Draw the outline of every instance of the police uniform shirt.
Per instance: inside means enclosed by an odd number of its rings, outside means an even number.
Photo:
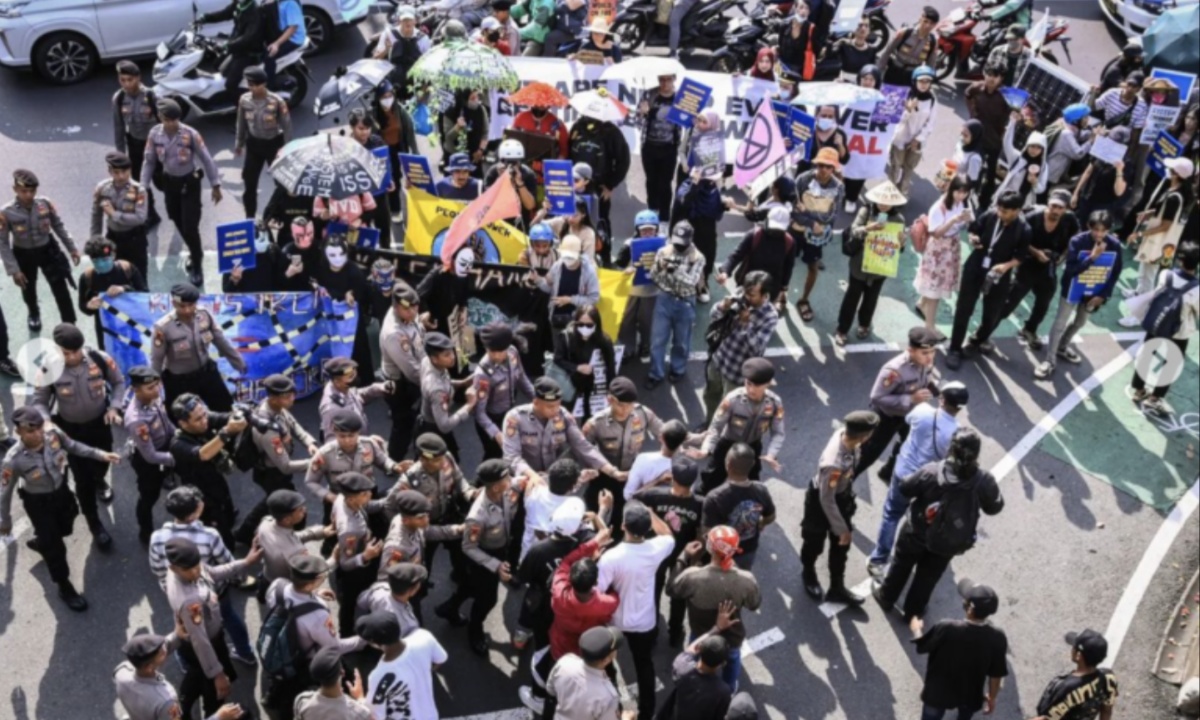
[[[215,584],[229,581],[238,576],[247,565],[243,559],[223,565],[211,566],[202,564],[200,577],[193,583],[184,582],[173,572],[168,574],[166,586],[168,601],[179,624],[187,630],[187,639],[196,655],[206,677],[211,679],[224,672],[223,668],[212,644],[222,642],[223,623],[219,605],[219,591]]]
[[[61,375],[53,384],[39,387],[35,390],[34,404],[49,418],[52,399],[57,415],[71,424],[84,424],[101,418],[108,409],[120,411],[125,395],[125,379],[114,360],[104,352],[85,346],[83,350],[82,361],[73,367],[64,367]]]
[[[138,93],[130,95],[123,90],[117,90],[112,99],[114,118],[114,143],[117,151],[127,154],[126,136],[145,142],[151,130],[159,124],[152,92],[143,86]]]
[[[294,449],[295,441],[299,440],[306,448],[315,444],[315,440],[304,429],[287,409],[276,412],[269,407],[268,401],[264,398],[255,411],[258,415],[271,421],[271,428],[264,432],[252,427],[252,437],[266,466],[288,476],[300,472],[306,472],[310,462],[308,458],[292,460],[290,456]]]
[[[306,542],[324,538],[324,527],[320,526],[308,527],[298,532],[292,529],[279,525],[274,517],[268,516],[263,519],[258,527],[256,535],[260,546],[263,550],[263,575],[269,582],[279,578],[290,578],[289,559],[297,554],[307,554]]]
[[[438,542],[459,539],[463,536],[463,525],[431,525],[424,529],[411,529],[404,526],[402,517],[396,516],[391,520],[388,533],[384,541],[378,580],[386,580],[387,569],[398,562],[410,562],[416,564],[424,564],[424,550],[427,542]]]
[[[7,451],[0,467],[0,525],[8,525],[12,523],[11,506],[13,492],[19,487],[29,494],[49,494],[59,489],[64,482],[68,453],[94,460],[104,460],[104,455],[101,451],[73,440],[56,427],[47,427],[44,434],[44,442],[42,448],[36,451],[28,449],[20,440]]]
[[[147,192],[141,184],[132,180],[119,186],[110,178],[99,182],[94,191],[90,230],[91,236],[97,236],[103,233],[106,217],[108,230],[114,232],[125,232],[142,226],[146,223],[149,209]],[[102,206],[106,200],[115,211],[111,216],[107,216]]]
[[[370,707],[356,701],[344,694],[334,698],[326,697],[318,690],[311,690],[298,694],[293,707],[295,720],[372,720],[372,713]]]
[[[340,476],[348,472],[357,472],[375,480],[374,470],[378,468],[388,474],[398,475],[398,465],[388,457],[382,441],[374,436],[367,437],[359,436],[357,449],[352,453],[343,452],[334,438],[322,446],[309,462],[305,483],[316,497],[321,498],[328,492],[341,492],[338,482]]]
[[[658,438],[662,430],[662,420],[651,410],[642,404],[635,404],[630,414],[623,423],[618,421],[612,416],[612,407],[607,407],[587,421],[582,430],[584,437],[598,449],[610,463],[620,471],[629,471],[646,442],[648,432],[650,438]]]
[[[387,313],[381,325],[380,338],[381,360],[381,369],[388,380],[398,381],[403,378],[414,385],[421,385],[420,365],[426,356],[424,349],[424,331],[419,322],[403,323],[397,318],[394,309]]]
[[[176,430],[161,400],[156,399],[149,405],[144,405],[133,398],[125,410],[123,424],[132,442],[143,460],[152,465],[174,467],[174,458],[168,451],[170,441]]]
[[[510,539],[510,526],[517,509],[514,491],[510,490],[504,494],[499,502],[493,502],[487,496],[486,491],[481,491],[474,501],[466,519],[462,542],[463,552],[475,562],[493,572],[497,572],[503,562],[492,555],[503,552],[507,547]]]
[[[365,404],[377,398],[384,397],[387,393],[385,383],[381,382],[375,383],[365,388],[352,387],[346,392],[340,392],[331,381],[325,385],[319,405],[319,413],[321,420],[321,428],[325,438],[330,438],[334,437],[333,418],[339,410],[346,409],[351,411],[361,418],[363,425],[360,433],[365,434],[369,431],[368,419],[364,408]]]
[[[823,451],[818,462],[818,472],[811,482],[811,487],[819,491],[820,504],[828,521],[831,533],[837,535],[851,532],[850,524],[843,516],[838,506],[838,497],[850,493],[860,452],[858,448],[851,450],[843,444],[843,431],[839,429],[834,432]]]
[[[183,717],[176,690],[162,674],[157,672],[153,678],[138,677],[135,666],[127,660],[116,666],[113,677],[118,699],[128,716],[129,720],[179,720]],[[172,654],[183,641],[172,632],[164,641],[168,655]]]
[[[190,326],[177,318],[177,314],[173,311],[156,321],[153,328],[153,338],[151,358],[151,365],[155,371],[161,373],[166,370],[176,375],[186,374],[202,369],[210,362],[209,345],[215,345],[219,352],[240,372],[245,372],[245,362],[229,341],[208,310],[197,308]]]
[[[546,472],[554,461],[561,457],[564,447],[569,446],[577,460],[591,468],[600,469],[609,464],[602,454],[586,440],[573,417],[561,407],[558,416],[544,422],[537,417],[530,403],[513,408],[505,417],[503,450],[504,458],[512,464],[514,475],[520,475],[529,472]]]
[[[250,92],[246,92],[239,98],[236,126],[235,149],[245,149],[247,137],[263,140],[270,140],[282,136],[285,143],[291,138],[291,118],[287,103],[274,93],[268,92],[263,98],[257,98]]]
[[[37,196],[29,208],[22,207],[15,199],[0,208],[0,255],[8,275],[12,276],[20,271],[13,248],[32,249],[43,247],[57,239],[64,245],[69,254],[78,254],[75,243],[63,223],[54,204],[47,197]]]
[[[271,583],[266,593],[268,610],[275,607],[279,591],[282,587],[282,599],[288,608],[301,604],[315,603],[321,607],[294,619],[300,653],[309,661],[321,649],[328,647],[336,647],[342,655],[364,649],[366,643],[356,636],[344,639],[339,638],[334,620],[328,609],[327,603],[320,596],[297,592],[291,581],[285,578],[280,578]]]
[[[558,710],[556,717],[573,720],[585,718],[607,719],[620,717],[620,696],[604,670],[590,667],[577,654],[569,653],[557,660],[546,681],[547,692],[558,700]]]
[[[410,603],[397,601],[393,596],[389,585],[385,580],[374,584],[360,595],[357,606],[360,615],[375,612],[390,612],[396,617],[400,627],[401,638],[406,636],[416,629],[420,628],[420,624],[415,615]]]
[[[425,422],[434,424],[442,434],[449,434],[470,415],[470,408],[465,404],[452,414],[450,408],[455,390],[449,373],[445,370],[434,367],[427,356],[421,362],[420,370],[421,402],[421,417]]]
[[[419,461],[414,463],[389,492],[386,501],[389,514],[394,515],[399,511],[395,504],[400,492],[410,489],[419,492],[429,500],[432,506],[430,513],[430,524],[437,524],[451,516],[457,505],[470,493],[464,475],[452,456],[448,454],[444,456],[444,466],[436,475],[428,473]]]
[[[345,506],[345,495],[338,494],[332,505],[331,522],[337,531],[337,543],[340,551],[337,556],[338,567],[344,570],[353,570],[362,568],[367,564],[362,554],[370,538],[365,509],[353,510]]]
[[[906,351],[885,363],[879,373],[871,390],[870,408],[879,413],[894,417],[904,417],[912,408],[911,394],[922,389],[934,387],[933,368],[919,366],[911,361]]]
[[[784,411],[782,402],[778,395],[768,390],[761,402],[754,402],[746,394],[745,388],[738,388],[725,397],[715,414],[702,446],[704,454],[711,454],[720,440],[752,444],[761,440],[764,455],[775,457],[782,448],[785,440]]]
[[[474,373],[472,386],[475,390],[478,401],[474,410],[474,419],[488,436],[493,438],[501,432],[490,416],[503,415],[516,406],[517,391],[523,392],[528,399],[534,396],[532,383],[523,369],[519,354],[513,346],[507,349],[508,358],[504,363],[495,364],[486,353],[480,361]]]
[[[146,149],[140,181],[143,187],[149,187],[156,169],[160,167],[166,176],[179,177],[190,175],[198,170],[198,164],[202,167],[212,187],[219,187],[221,183],[216,166],[200,134],[190,126],[180,123],[177,132],[173,135],[169,135],[162,124],[152,127],[146,142]]]

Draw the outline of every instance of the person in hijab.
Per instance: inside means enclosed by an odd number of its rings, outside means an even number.
[[[912,83],[903,114],[895,132],[889,152],[888,177],[905,197],[910,193],[916,170],[923,156],[923,151],[933,130],[937,103],[933,93],[934,70],[927,66],[921,66],[913,71]]]
[[[774,82],[776,80],[775,73],[775,64],[777,60],[777,56],[775,50],[770,47],[764,47],[759,49],[754,64],[748,74],[752,78]]]
[[[347,244],[345,236],[339,234],[328,237],[323,248],[323,262],[319,263],[314,273],[314,279],[322,295],[339,302],[345,302],[356,313],[356,327],[352,359],[361,367],[368,368],[373,366],[370,346],[366,331],[371,317],[370,306],[370,288],[365,274],[357,264],[350,261],[351,249]],[[362,373],[357,380],[357,386],[368,387],[374,380],[370,373]]]
[[[683,154],[679,164],[679,176],[676,180],[680,181],[694,169],[699,169],[707,175],[712,175],[711,169],[715,168],[722,173],[725,166],[724,141],[721,131],[720,113],[710,107],[700,113],[696,118],[692,128],[686,131],[681,147]]]
[[[848,286],[844,294],[839,313],[835,339],[836,345],[845,346],[850,327],[856,313],[858,317],[857,339],[864,340],[870,336],[873,317],[886,276],[867,271],[864,267],[868,235],[883,230],[886,224],[904,224],[902,209],[908,200],[893,183],[886,180],[866,193],[866,203],[858,212],[850,228],[842,236],[842,251],[849,259],[849,273]],[[902,253],[904,240],[903,235],[894,252]]]
[[[482,94],[475,89],[455,92],[455,102],[441,117],[443,145],[443,172],[450,157],[456,153],[466,153],[473,166],[471,173],[473,177],[483,180],[482,163],[487,149],[489,125],[489,113],[482,100]]]
[[[280,284],[283,278],[285,260],[278,246],[273,243],[269,228],[261,220],[256,225],[256,232],[254,244],[255,258],[254,267],[245,270],[240,264],[234,267],[232,271],[222,276],[222,290],[226,293],[262,293],[282,291]]]
[[[1047,143],[1046,136],[1040,132],[1034,132],[1030,134],[1023,149],[1019,153],[1013,143],[1013,128],[1017,123],[1014,112],[1014,121],[1010,124],[1004,139],[1004,150],[1008,167],[1007,175],[997,190],[997,196],[1009,191],[1016,192],[1023,198],[1027,207],[1036,203],[1036,197],[1046,191],[1046,179]]]
[[[569,374],[576,391],[576,397],[582,400],[583,416],[584,421],[591,417],[591,396],[595,387],[592,360],[595,351],[599,349],[604,367],[605,378],[616,378],[614,346],[612,342],[603,332],[599,310],[595,305],[583,305],[574,310],[572,320],[567,328],[554,334],[554,363]]]
[[[398,223],[402,218],[402,196],[399,183],[395,180],[401,176],[398,153],[410,154],[418,152],[414,124],[411,116],[399,100],[391,83],[386,80],[377,88],[373,105],[374,117],[382,141],[387,145],[391,172],[392,184],[386,189],[392,222]],[[390,232],[389,242],[385,245],[381,236],[381,247],[390,247]]]
[[[967,180],[972,196],[977,196],[982,186],[984,161],[983,152],[983,125],[979,120],[971,119],[964,123],[953,158],[957,168],[957,172]]]
[[[99,312],[102,300],[100,296],[115,297],[127,291],[148,292],[148,287],[139,270],[130,262],[116,259],[116,244],[111,240],[97,235],[86,243],[84,251],[92,261],[92,268],[83,272],[79,280],[79,308],[83,314],[94,316],[97,347],[103,347],[103,335]]]

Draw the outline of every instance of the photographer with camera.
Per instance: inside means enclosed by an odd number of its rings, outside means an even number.
[[[668,342],[671,347],[670,381],[674,383],[685,378],[695,320],[696,297],[707,259],[693,243],[694,231],[692,225],[684,219],[675,226],[669,243],[657,251],[650,273],[651,278],[660,291],[654,306],[651,334],[650,370],[645,385],[649,389],[656,387],[664,379]]]
[[[204,508],[201,519],[204,524],[216,528],[227,548],[233,548],[235,541],[233,528],[236,512],[226,477],[235,471],[231,456],[237,438],[249,425],[241,408],[229,413],[212,412],[198,395],[184,392],[170,406],[171,420],[179,427],[170,444],[170,451],[175,463],[175,471],[181,485],[190,485],[199,489],[204,497]]]
[[[528,165],[524,164],[525,149],[519,140],[507,139],[501,142],[497,152],[498,161],[486,173],[484,187],[491,187],[503,172],[508,172],[520,199],[522,212],[520,218],[505,218],[505,222],[522,227],[528,227],[537,211],[536,189],[538,185],[538,177]]]
[[[765,272],[757,270],[747,273],[737,294],[729,296],[712,308],[708,334],[709,358],[706,368],[706,384],[704,392],[706,411],[706,424],[711,423],[714,415],[726,396],[744,385],[743,366],[746,360],[763,356],[770,339],[774,335],[780,316],[775,304],[770,301],[772,290],[772,278]]]

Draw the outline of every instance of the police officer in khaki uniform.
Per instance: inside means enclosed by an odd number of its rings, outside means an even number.
[[[472,386],[477,398],[474,414],[476,429],[484,450],[484,460],[503,457],[503,435],[500,427],[507,412],[517,405],[517,392],[531,399],[534,393],[532,383],[523,368],[518,350],[513,346],[514,334],[510,327],[501,323],[491,323],[480,330],[480,337],[486,351],[475,369],[472,380]]]
[[[399,492],[390,494],[385,502],[389,513],[395,513],[384,541],[380,579],[385,576],[387,568],[398,562],[411,562],[426,565],[426,547],[428,543],[446,543],[457,542],[459,546],[458,553],[461,557],[461,539],[464,528],[463,524],[447,525],[430,525],[430,514],[432,505],[426,497],[416,490],[404,489]],[[449,619],[454,624],[462,619],[454,614]],[[452,575],[452,579],[458,584],[463,583]],[[423,588],[418,600],[426,594]],[[398,483],[396,487],[402,488],[404,483]],[[419,604],[416,609],[420,618]],[[466,571],[465,566],[463,572],[465,578]]]
[[[158,100],[153,90],[143,85],[139,66],[132,61],[124,60],[117,63],[116,67],[120,87],[112,98],[114,137],[114,148],[118,152],[127,154],[132,164],[131,169],[133,177],[141,179],[147,140],[150,132],[160,121],[158,114]],[[147,230],[156,226],[161,222],[150,185],[145,185],[149,209]]]
[[[860,606],[866,598],[851,591],[845,585],[845,571],[852,535],[851,521],[856,509],[856,499],[852,487],[860,449],[880,423],[878,415],[870,411],[856,411],[845,416],[843,429],[835,430],[819,458],[817,473],[811,481],[805,499],[804,515],[801,524],[803,540],[800,553],[803,571],[802,579],[806,593],[817,602],[825,601]],[[829,566],[830,584],[828,592],[824,593],[816,575],[815,563],[823,552],[827,537],[830,544]]]
[[[725,459],[730,447],[740,442],[750,445],[759,456],[748,477],[754,481],[760,478],[763,461],[778,473],[782,469],[776,458],[785,441],[784,410],[781,398],[768,388],[774,384],[775,369],[767,358],[750,358],[743,363],[742,370],[744,386],[731,392],[723,399],[714,416],[702,445],[702,452],[711,458],[708,466],[702,474],[697,494],[707,494],[722,484],[727,477]]]
[[[72,324],[77,320],[68,285],[72,280],[72,272],[59,244],[66,248],[75,266],[80,263],[80,253],[61,219],[53,202],[37,193],[40,181],[30,170],[20,169],[13,172],[15,200],[0,208],[0,257],[7,273],[16,285],[22,288],[22,295],[28,311],[28,328],[37,333],[41,328],[40,310],[36,287],[39,270],[43,272],[54,296],[62,321]]]
[[[64,360],[62,375],[51,385],[43,385],[34,391],[33,402],[42,413],[74,440],[106,452],[111,451],[113,445],[111,425],[121,423],[121,404],[125,398],[125,377],[107,353],[83,345],[83,334],[76,326],[64,324],[54,328],[53,338]],[[68,458],[75,481],[75,494],[79,499],[79,508],[99,546],[106,549],[112,542],[100,519],[96,504],[97,493],[104,495],[106,500],[112,500],[112,492],[103,481],[109,466],[104,462],[73,456]]]
[[[608,490],[614,496],[613,517],[623,517],[624,496],[623,485],[628,479],[629,472],[638,454],[642,452],[647,440],[658,438],[662,431],[662,421],[653,410],[639,403],[637,388],[632,381],[624,377],[616,377],[609,383],[607,393],[608,406],[583,424],[582,432],[587,441],[597,448],[607,461],[619,471],[615,476],[603,475],[586,485],[586,497],[589,507],[597,508],[600,490]]]
[[[390,516],[396,514],[396,497],[404,490],[415,490],[429,500],[428,523],[435,526],[452,525],[461,523],[469,504],[479,491],[469,487],[463,473],[442,438],[432,432],[417,437],[417,459],[388,494],[387,503]],[[460,583],[464,582],[466,565],[461,546],[456,535],[443,539],[425,540],[429,543],[423,557],[424,565],[432,572],[433,559],[439,547],[444,545],[450,554],[453,582]]]
[[[268,513],[267,498],[274,490],[295,490],[293,474],[307,471],[311,456],[319,450],[316,440],[303,428],[290,411],[296,400],[296,388],[291,378],[281,374],[272,374],[262,381],[266,396],[254,411],[255,417],[268,423],[266,430],[252,425],[251,436],[258,450],[258,455],[251,478],[264,492],[264,497],[246,516],[235,535],[240,542],[249,545],[260,522]],[[304,447],[309,458],[291,459],[298,442]]]
[[[256,66],[245,69],[244,75],[249,90],[240,97],[237,110],[235,149],[235,155],[245,155],[242,177],[244,184],[243,204],[246,218],[255,218],[257,214],[259,180],[263,169],[271,164],[279,151],[291,138],[291,117],[287,103],[276,94],[268,91],[266,71]]]
[[[421,626],[417,596],[421,594],[428,576],[426,568],[418,563],[401,561],[393,564],[381,573],[384,579],[377,582],[360,595],[358,606],[359,614],[364,615],[373,612],[385,612],[394,615],[400,627],[401,638]]]
[[[146,633],[137,634],[123,645],[122,652],[127,659],[116,667],[113,678],[118,698],[129,720],[175,720],[183,717],[176,690],[159,671],[169,658],[186,639],[172,631],[167,637]],[[213,720],[237,720],[245,715],[237,703],[226,703],[212,716]]]
[[[35,536],[26,542],[26,546],[42,555],[51,579],[58,585],[59,594],[71,610],[80,611],[87,610],[87,603],[70,582],[64,538],[72,534],[74,521],[79,508],[66,483],[66,467],[69,454],[114,464],[120,461],[118,455],[96,449],[74,441],[59,429],[46,423],[41,411],[28,405],[14,410],[12,419],[19,441],[8,449],[0,466],[0,536],[11,534],[13,525],[11,507],[13,491],[20,495]]]
[[[361,473],[351,472],[342,475],[338,481],[341,488],[331,507],[331,521],[336,531],[337,551],[335,555],[337,593],[339,602],[339,624],[343,638],[353,634],[354,611],[359,595],[375,581],[383,548],[382,539],[371,534],[367,517],[368,512],[383,512],[383,501],[373,501],[372,496],[376,489],[374,481]]]
[[[421,403],[420,418],[417,428],[418,434],[431,433],[439,435],[445,442],[451,454],[458,456],[459,450],[453,434],[455,428],[470,417],[478,401],[474,389],[470,387],[466,393],[466,403],[454,412],[450,412],[458,382],[451,378],[449,371],[456,363],[456,350],[450,338],[442,333],[432,332],[426,336],[425,345],[426,357],[421,361],[420,376]]]
[[[934,372],[934,364],[939,337],[937,333],[921,326],[910,329],[908,336],[909,348],[884,364],[877,376],[870,395],[870,408],[880,416],[879,425],[867,443],[863,445],[855,472],[856,476],[872,466],[898,434],[900,440],[894,445],[891,455],[879,474],[881,480],[890,484],[897,454],[910,429],[904,419],[915,405],[925,402],[939,393]]]
[[[324,369],[329,378],[324,388],[319,408],[323,441],[333,437],[332,419],[336,412],[341,409],[349,410],[360,416],[363,422],[363,432],[368,432],[369,424],[364,405],[375,399],[389,396],[393,391],[393,381],[378,382],[363,388],[355,387],[358,371],[358,365],[354,360],[344,357],[335,357],[324,363]]]
[[[373,716],[370,705],[364,703],[361,696],[348,697],[343,690],[345,675],[341,658],[342,653],[336,648],[328,647],[317,652],[306,669],[308,676],[318,688],[300,693],[286,715],[280,712],[280,719],[293,717],[297,720],[372,720]],[[366,689],[355,687],[357,693]]]
[[[174,310],[155,322],[153,329],[151,367],[161,374],[168,407],[184,392],[196,393],[210,409],[220,412],[227,412],[232,409],[232,398],[216,364],[209,356],[209,346],[214,345],[240,375],[246,373],[246,363],[237,350],[227,339],[209,311],[195,306],[201,295],[195,285],[180,283],[172,287],[171,292]]]
[[[504,459],[511,464],[513,472],[518,475],[547,472],[551,464],[569,449],[581,463],[614,477],[619,472],[582,434],[573,416],[562,407],[562,390],[558,382],[551,378],[541,377],[534,382],[534,398],[532,403],[517,406],[504,417]]]
[[[139,528],[139,540],[146,545],[154,529],[153,508],[174,465],[174,459],[169,451],[170,441],[176,430],[161,399],[161,383],[159,374],[148,366],[135,366],[129,370],[130,382],[133,389],[133,398],[125,410],[124,425],[135,452],[131,454],[131,464],[135,472],[139,496],[135,512]]]
[[[388,454],[395,461],[403,460],[413,439],[413,430],[417,417],[417,405],[421,398],[421,364],[425,357],[425,327],[420,314],[419,297],[411,287],[397,287],[393,292],[392,308],[382,321],[380,335],[381,369],[385,378],[393,383],[393,391],[389,398],[392,426],[388,441]]]
[[[105,157],[110,178],[99,182],[94,191],[90,230],[92,238],[101,235],[113,241],[117,248],[117,259],[128,261],[139,270],[143,278],[148,280],[149,274],[147,225],[148,211],[148,191],[132,178],[132,160],[122,152],[110,152]]]
[[[344,474],[350,472],[360,473],[374,481],[376,468],[392,476],[399,476],[406,468],[388,457],[381,438],[377,436],[361,436],[363,421],[359,416],[348,410],[340,410],[333,418],[334,437],[319,448],[310,461],[305,482],[311,493],[322,500],[325,506],[323,524],[329,524],[332,505],[341,489],[339,481]]]

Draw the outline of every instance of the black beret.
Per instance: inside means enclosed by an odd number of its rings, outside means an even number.
[[[52,333],[52,337],[55,344],[65,350],[74,351],[80,350],[84,344],[84,335],[74,324],[61,323],[55,327]]]
[[[128,372],[131,381],[131,385],[136,386],[145,385],[160,379],[160,374],[151,367],[147,365],[140,365],[132,367]]]
[[[325,363],[324,368],[327,374],[334,377],[339,377],[347,373],[352,370],[357,370],[357,364],[354,360],[344,357],[333,357]]]
[[[271,492],[266,501],[268,512],[274,519],[279,520],[305,504],[305,497],[293,490],[282,489]]]
[[[389,611],[376,611],[358,618],[355,624],[355,633],[366,642],[378,645],[388,645],[398,642],[401,638],[399,621],[395,614]]]
[[[409,562],[400,562],[389,567],[386,573],[389,588],[392,593],[399,594],[406,592],[427,579],[429,573],[423,565]]]
[[[125,153],[113,151],[106,154],[105,160],[109,168],[121,170],[126,169],[132,169],[132,164],[131,159]]]
[[[121,60],[116,65],[116,69],[119,75],[136,76],[140,77],[141,73],[139,66],[134,62],[130,60]]]
[[[25,169],[18,169],[13,172],[14,185],[25,188],[37,188],[40,184],[38,178],[32,171]]]
[[[253,66],[246,69],[243,74],[244,78],[251,84],[263,84],[267,82],[267,73],[261,67]]]
[[[164,507],[172,517],[179,518],[188,516],[195,512],[203,500],[203,495],[199,489],[190,485],[184,485],[172,489],[167,495]]]
[[[480,464],[477,470],[476,487],[485,487],[501,481],[511,476],[511,469],[508,463],[501,459],[489,459]]]
[[[404,307],[414,307],[420,305],[420,299],[418,294],[410,287],[407,286],[393,291],[393,302]]]
[[[923,326],[917,326],[909,330],[908,337],[909,347],[915,349],[928,349],[936,347],[939,342],[939,336],[936,331],[930,330]]]
[[[453,342],[449,337],[442,333],[436,332],[431,332],[426,335],[425,342],[425,348],[427,353],[432,352],[438,352],[455,349]]]
[[[615,628],[602,626],[592,628],[583,633],[579,641],[581,656],[584,660],[594,662],[604,659],[623,645],[623,634]]]
[[[449,451],[446,443],[443,438],[434,433],[424,433],[418,437],[415,444],[417,449],[420,454],[430,458],[443,456]]]
[[[36,407],[27,405],[16,409],[12,415],[13,423],[17,425],[30,425],[39,427],[45,424],[45,418],[42,414]]]
[[[638,392],[633,381],[625,377],[615,377],[608,386],[608,394],[615,398],[618,402],[636,402],[638,399]]]
[[[182,116],[182,110],[179,104],[173,100],[167,100],[159,101],[158,110],[159,114],[163,119],[172,120],[179,120]]]
[[[540,377],[534,383],[534,395],[536,399],[546,401],[557,401],[562,399],[562,389],[559,383],[551,377]]]
[[[770,383],[774,380],[775,370],[773,364],[767,359],[762,357],[748,358],[742,365],[742,372],[743,378],[756,385],[765,385]]]
[[[187,538],[177,536],[168,540],[165,545],[165,555],[170,565],[186,569],[194,568],[201,563],[201,554],[195,543]]]
[[[343,409],[335,413],[332,420],[332,426],[335,431],[346,432],[361,432],[363,425],[362,418],[356,413],[352,411]]]
[[[143,633],[134,636],[125,643],[121,649],[126,658],[137,667],[156,655],[160,648],[165,644],[166,640],[163,636],[147,633]]]
[[[391,496],[390,505],[403,516],[414,516],[432,513],[432,503],[426,496],[415,490],[403,490]]]
[[[288,558],[290,580],[304,582],[317,579],[329,571],[329,567],[326,561],[318,555],[310,555],[306,553],[300,553]]]
[[[375,484],[373,480],[362,473],[352,472],[347,472],[338,476],[337,483],[344,493],[355,493],[369,491],[375,489]]]
[[[506,350],[513,342],[513,330],[506,324],[498,323],[490,323],[480,330],[480,336],[485,348],[490,351],[499,351]]]
[[[492,11],[504,11],[511,10],[514,4],[512,0],[495,0],[491,5]]]
[[[268,394],[279,395],[295,392],[296,388],[292,379],[282,374],[277,373],[269,376],[264,380],[262,384]]]
[[[864,411],[855,411],[848,414],[843,418],[846,432],[852,435],[860,435],[874,430],[879,422],[879,416],[873,411],[866,410]]]
[[[335,646],[327,646],[317,652],[310,663],[310,677],[321,686],[331,686],[342,677],[341,655],[339,649]]]
[[[191,303],[198,301],[200,294],[199,290],[193,285],[189,283],[179,283],[172,286],[171,291],[172,297],[182,302]]]

